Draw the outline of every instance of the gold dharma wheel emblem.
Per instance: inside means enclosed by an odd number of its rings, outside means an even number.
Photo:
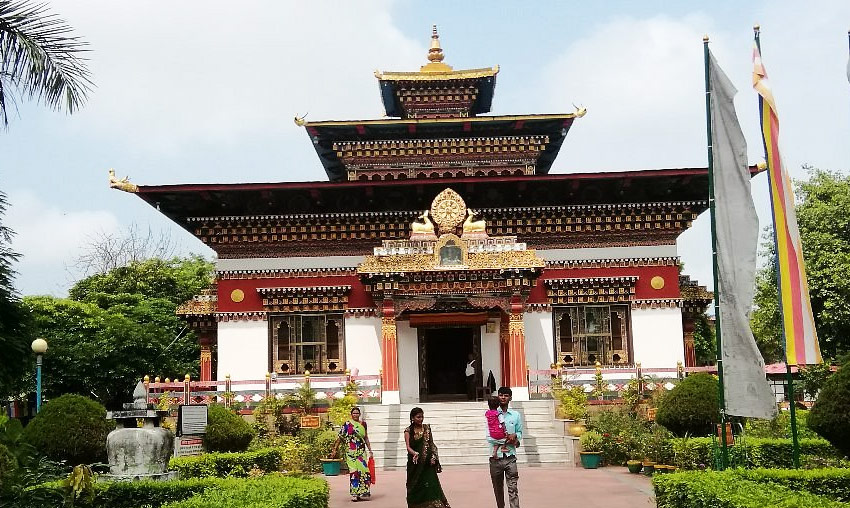
[[[236,303],[240,303],[244,300],[245,296],[244,292],[240,289],[236,289],[232,291],[230,296],[232,301]]]
[[[463,222],[466,216],[466,205],[461,196],[451,189],[447,188],[438,194],[433,201],[431,207],[431,215],[442,233],[452,231]]]
[[[650,280],[650,284],[653,289],[658,290],[662,289],[665,285],[665,281],[663,277],[659,276],[655,276]]]

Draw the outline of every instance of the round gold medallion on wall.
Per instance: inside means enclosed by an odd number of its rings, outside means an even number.
[[[434,219],[434,222],[439,226],[440,232],[449,232],[454,230],[457,226],[463,222],[466,216],[466,205],[461,196],[451,189],[447,188],[438,194],[433,201],[431,207],[431,215]]]
[[[233,302],[238,303],[242,302],[244,300],[245,296],[244,292],[240,289],[236,289],[231,292],[230,297]]]
[[[662,289],[665,285],[665,281],[663,277],[659,276],[655,276],[650,280],[650,284],[653,289],[658,290]]]

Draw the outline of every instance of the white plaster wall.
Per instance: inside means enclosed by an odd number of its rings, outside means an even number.
[[[381,320],[377,317],[357,317],[348,315],[344,318],[345,336],[346,368],[360,375],[377,375],[381,368],[382,359],[380,346],[381,330]]]
[[[526,362],[532,370],[548,369],[554,361],[552,313],[550,310],[545,312],[532,312],[524,314],[524,321],[526,349]]]
[[[639,362],[646,368],[670,367],[675,368],[678,362],[684,362],[684,350],[682,320],[681,310],[677,308],[657,308],[655,309],[633,309],[631,313],[634,355],[634,361]]]
[[[419,368],[418,345],[418,337],[417,330],[410,327],[408,321],[397,321],[399,385],[400,397],[400,403],[414,403],[419,402]]]
[[[481,327],[482,382],[486,384],[489,372],[492,371],[497,387],[500,385],[501,377],[500,336],[499,338],[500,319],[493,319],[489,322],[493,323],[494,333],[486,333],[486,325]]]
[[[223,321],[218,323],[218,345],[217,374],[218,380],[224,380],[226,375],[230,375],[232,380],[263,380],[268,370],[268,321]]]

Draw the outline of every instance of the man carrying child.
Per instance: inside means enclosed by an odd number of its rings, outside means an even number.
[[[504,508],[504,484],[507,483],[508,496],[511,508],[519,508],[518,485],[518,472],[516,460],[516,448],[520,445],[523,429],[520,412],[508,408],[513,392],[507,387],[501,387],[498,391],[498,399],[488,400],[489,409],[485,414],[488,426],[487,441],[490,446],[490,473],[498,508]]]

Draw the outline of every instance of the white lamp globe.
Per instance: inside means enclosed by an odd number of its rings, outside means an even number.
[[[32,351],[36,354],[44,354],[48,348],[48,345],[46,340],[42,338],[38,338],[33,341],[31,345]]]

